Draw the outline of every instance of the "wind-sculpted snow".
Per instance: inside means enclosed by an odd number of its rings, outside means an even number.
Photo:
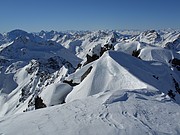
[[[56,135],[60,134],[73,135],[85,135],[100,134],[107,135],[111,134],[116,135],[131,135],[129,134],[137,135],[141,134],[146,135],[152,134],[163,135],[178,135],[180,132],[180,124],[179,120],[180,116],[179,111],[180,111],[180,107],[164,95],[148,89],[139,89],[134,91],[130,90],[120,90],[103,92],[88,98],[81,100],[77,100],[69,103],[35,111],[19,114],[13,115],[8,117],[0,118],[0,134],[13,134],[24,135],[22,134],[30,135],[34,134],[39,135],[50,135],[48,134]]]
[[[139,42],[135,41],[132,42],[122,43],[117,43],[115,46],[115,50],[118,51],[124,52],[128,54],[132,55],[132,54],[134,50],[138,50],[147,47],[145,46],[149,46],[144,43]]]
[[[8,33],[0,34],[0,135],[24,135],[44,135],[48,134],[57,135],[61,134],[74,135],[110,134],[117,135],[176,135],[180,135],[180,106],[180,65],[179,38],[180,32],[176,30],[167,29],[169,30],[150,30],[144,31],[122,30],[76,31],[69,31],[65,32],[49,31],[51,32],[42,31],[38,33],[30,33],[20,30],[14,30]]]
[[[92,70],[91,71],[87,76],[79,85],[75,86],[73,90],[67,97],[66,101],[70,101],[74,99],[84,98],[88,96],[96,94],[103,91],[109,90],[126,89],[130,89],[135,90],[133,89],[148,88],[157,89],[161,91],[166,93],[171,89],[173,89],[173,91],[176,91],[172,84],[172,77],[174,76],[178,78],[176,79],[179,79],[170,69],[168,66],[162,63],[158,62],[146,62],[131,56],[122,52],[120,52],[110,51],[102,56],[100,59],[96,61],[92,64],[88,65],[77,71],[77,76],[76,73],[72,74],[69,79],[73,79],[75,81],[79,82],[77,78],[83,76],[78,74],[80,73],[84,73],[90,65],[92,66]],[[177,100],[179,103],[179,96],[177,93]]]
[[[48,86],[44,89],[40,95],[40,96],[46,105],[47,106],[57,105],[65,102],[65,98],[67,95],[68,94],[71,92],[72,88],[70,85],[62,83],[54,83],[56,84],[52,84]]]
[[[171,61],[174,57],[174,55],[172,51],[167,49],[164,49],[160,47],[147,47],[143,49],[142,49],[140,54],[140,58],[143,60],[148,61],[158,61],[164,63],[166,63],[168,66],[170,59]]]

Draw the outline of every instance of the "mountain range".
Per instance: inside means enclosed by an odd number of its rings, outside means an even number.
[[[145,31],[131,30],[109,30],[87,31],[68,31],[64,32],[50,31],[51,32],[44,31],[31,33],[21,30],[15,30],[5,33],[0,34],[0,135],[10,135],[14,134],[21,135],[25,134],[30,135],[34,134],[41,135],[57,135],[61,134],[74,135],[89,135],[100,134],[107,135],[111,134],[116,135],[178,135],[180,134],[180,46],[180,31],[171,29],[164,30],[149,30]]]

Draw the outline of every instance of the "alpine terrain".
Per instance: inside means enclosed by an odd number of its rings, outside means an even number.
[[[0,34],[0,135],[100,135],[180,135],[180,30],[165,29],[167,30],[149,30],[145,31],[131,30],[110,30],[88,31],[68,31],[64,32],[50,31],[51,32],[44,31],[33,33],[29,33],[22,30],[15,30],[5,33]]]

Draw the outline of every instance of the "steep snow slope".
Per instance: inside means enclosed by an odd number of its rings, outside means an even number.
[[[71,101],[75,99],[84,98],[98,93],[101,92],[109,90],[126,89],[132,89],[130,90],[146,88],[157,89],[167,94],[170,89],[174,91],[176,91],[174,87],[173,86],[172,76],[174,76],[179,80],[178,76],[174,75],[170,68],[164,64],[159,62],[146,62],[138,59],[122,52],[118,52],[112,51],[106,53],[101,57],[101,58],[93,63],[86,66],[81,69],[80,69],[69,77],[68,79],[71,80],[71,79],[78,82],[79,83],[80,78],[90,66],[92,66],[92,70],[91,71],[87,76],[79,85],[75,86],[71,93],[67,96],[66,101]],[[179,103],[179,95],[177,95],[177,100]],[[79,76],[79,81],[78,79]]]
[[[100,134],[107,135],[111,134],[116,135],[122,134],[120,135],[141,135],[139,134],[148,135],[180,135],[180,124],[179,120],[180,116],[179,111],[180,111],[180,107],[162,94],[157,93],[148,89],[139,89],[137,90],[122,90],[112,91],[100,93],[92,97],[87,98],[83,100],[77,100],[69,103],[35,111],[13,115],[8,117],[0,118],[0,134],[4,135],[9,134],[9,135],[13,134],[24,135],[22,134],[30,135],[34,134],[39,135],[50,135],[48,134],[56,135],[60,134],[73,135],[85,135]]]
[[[93,63],[91,72],[90,73],[80,84],[80,85],[74,87],[73,92],[68,95],[67,100],[67,101],[71,100],[75,98],[84,98],[88,96],[96,94],[103,91],[110,90],[114,90],[126,88],[134,89],[141,88],[146,88],[146,85],[128,72],[128,70],[121,66],[109,56],[109,53],[107,53],[101,57],[99,60]],[[71,76],[73,76],[77,77],[76,73]]]

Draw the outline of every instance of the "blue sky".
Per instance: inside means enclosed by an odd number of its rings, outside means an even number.
[[[180,28],[180,0],[1,0],[0,7],[0,32],[7,32],[14,29],[22,29],[30,32],[34,31],[47,30],[58,30],[56,31],[65,30],[86,30],[109,29],[152,29],[175,28]]]

